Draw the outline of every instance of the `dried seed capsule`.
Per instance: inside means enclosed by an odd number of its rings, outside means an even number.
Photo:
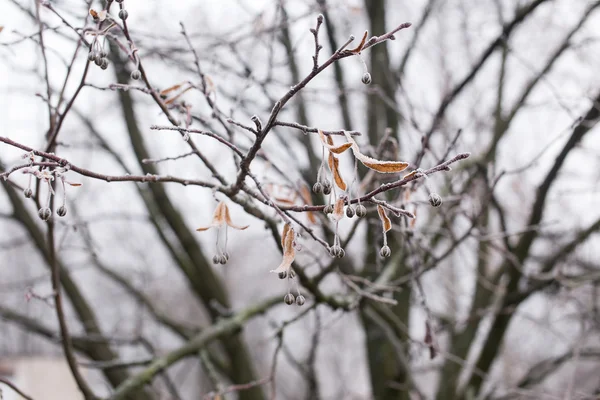
[[[121,3],[124,1],[122,0],[116,0],[117,3]]]
[[[88,58],[87,56],[88,61],[93,62],[95,61],[96,57],[96,53],[94,51],[90,51],[88,54]]]
[[[355,214],[354,208],[350,205],[348,205],[346,209],[346,216],[349,218],[353,218]]]
[[[60,206],[56,211],[58,216],[63,217],[67,214],[67,210],[65,206],[63,205],[64,206]]]
[[[48,221],[52,213],[49,207],[44,207],[39,209],[38,214],[41,220],[42,219],[44,221]]]
[[[100,51],[100,55],[102,58],[106,58],[108,55],[107,51],[103,49]]]
[[[384,258],[390,257],[391,253],[391,248],[390,250],[389,246],[385,245],[380,250],[380,256]]]
[[[431,206],[436,207],[440,207],[442,203],[442,199],[440,195],[436,193],[431,193],[429,196],[429,202]]]
[[[315,194],[319,194],[323,192],[323,185],[319,182],[317,182],[313,185],[312,190]]]
[[[294,304],[295,300],[295,298],[293,294],[289,293],[284,296],[284,302],[288,305],[290,305]]]
[[[141,72],[139,70],[135,70],[131,72],[131,77],[133,80],[137,80],[140,79],[141,75]]]
[[[285,279],[287,277],[287,273],[286,271],[282,271],[281,273],[280,271],[278,275],[280,279]]]
[[[333,213],[334,209],[334,206],[330,204],[326,206],[325,207],[323,210],[325,214],[329,214]]]
[[[121,9],[118,15],[120,19],[125,20],[128,18],[128,14],[127,10],[123,9]]]
[[[363,84],[368,85],[372,82],[372,79],[370,73],[366,72],[363,75],[361,80]]]
[[[330,246],[329,252],[331,257],[336,257],[340,248],[339,246],[335,245],[331,247]]]
[[[343,258],[345,255],[345,250],[341,248],[340,247],[336,255],[337,258]]]
[[[99,55],[101,54],[96,54],[94,61],[97,66],[101,66],[103,58]]]
[[[294,270],[292,269],[289,270],[289,275],[290,279],[294,279],[296,276],[296,274]]]
[[[108,62],[107,58],[102,58],[101,66],[100,64],[101,69],[106,70],[108,67]]]
[[[329,195],[331,193],[332,187],[331,183],[328,181],[324,181],[323,184],[323,192],[325,195]]]
[[[230,257],[230,255],[226,252],[224,252],[223,255],[225,257],[226,261],[228,261]]]
[[[26,198],[31,198],[33,193],[31,188],[26,188],[23,193]]]
[[[219,264],[220,260],[220,257],[217,255],[215,255],[214,257],[213,255],[212,262],[215,264]]]
[[[304,296],[302,295],[298,295],[296,298],[296,303],[298,306],[302,306],[304,305],[306,300]]]
[[[365,216],[366,216],[367,212],[366,207],[360,204],[356,207],[356,213],[357,217],[361,218]]]
[[[227,259],[225,256],[226,255],[222,255],[220,256],[219,257],[219,263],[223,265],[226,264],[228,260]]]

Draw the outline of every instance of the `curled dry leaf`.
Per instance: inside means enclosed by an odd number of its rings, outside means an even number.
[[[359,44],[356,48],[349,50],[351,53],[358,54],[361,52],[364,47],[368,35],[368,31],[365,31],[365,32]]]
[[[331,137],[330,136],[326,136],[321,130],[318,130],[319,135],[323,145],[326,148],[331,152],[336,154],[340,154],[344,152],[349,149],[352,145],[352,143],[350,142],[344,143],[340,145],[337,146],[333,145],[333,141]]]
[[[89,13],[93,18],[94,20],[103,21],[105,20],[107,16],[107,12],[106,10],[102,10],[98,12],[96,10],[92,9],[90,9]]]
[[[217,206],[215,210],[213,215],[213,219],[210,225],[205,227],[201,227],[196,230],[199,231],[205,231],[212,228],[221,226],[226,225],[238,230],[244,230],[248,228],[248,225],[244,226],[239,226],[232,223],[228,207],[222,200]]]
[[[283,251],[283,258],[281,264],[274,270],[269,271],[275,273],[288,272],[295,258],[294,239],[295,234],[293,229],[290,224],[285,224],[283,230],[281,240]]]
[[[354,155],[360,162],[368,168],[381,173],[395,173],[400,172],[408,167],[409,164],[407,162],[397,161],[381,161],[365,155],[361,153],[357,143],[356,143],[352,137],[348,132],[344,132],[348,142],[352,143],[351,147]]]
[[[164,96],[165,95],[172,91],[179,89],[182,85],[183,84],[176,84],[159,92],[159,94]]]
[[[333,213],[331,215],[334,221],[339,221],[343,218],[344,214],[344,199],[341,197],[337,199],[335,204]]]
[[[336,184],[340,189],[344,191],[347,189],[347,185],[341,176],[340,172],[339,171],[339,160],[336,156],[331,153],[330,152],[328,162],[330,169],[331,170]]]
[[[391,221],[387,215],[386,210],[380,205],[378,205],[377,208],[379,217],[382,222],[384,232],[388,232],[392,227]]]

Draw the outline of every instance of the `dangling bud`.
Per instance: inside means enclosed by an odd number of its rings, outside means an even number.
[[[57,211],[56,210],[58,216],[63,217],[66,215],[67,211],[66,207],[63,205],[58,208]]]
[[[295,300],[295,298],[293,294],[289,293],[284,296],[284,302],[288,305],[290,305],[294,304]]]
[[[380,256],[384,258],[390,257],[391,253],[391,249],[386,245],[384,245],[380,250]]]
[[[223,265],[227,263],[228,260],[225,255],[221,255],[220,257],[219,255],[219,263]]]
[[[305,303],[306,298],[302,295],[298,295],[296,298],[296,304],[299,306],[303,306]]]
[[[348,205],[346,209],[346,216],[349,218],[353,218],[355,214],[354,208],[350,205]]]
[[[341,258],[345,256],[345,251],[339,245],[335,245],[330,248],[330,255],[333,257]]]
[[[220,257],[218,255],[214,255],[216,256],[213,256],[212,260],[213,264],[219,264],[220,260]]]
[[[324,207],[323,211],[325,214],[329,214],[333,213],[334,209],[334,206],[331,204],[328,205]]]
[[[369,72],[365,72],[363,75],[361,80],[363,84],[368,85],[372,82],[372,80],[371,76]]]
[[[356,216],[360,218],[364,217],[367,213],[366,207],[361,204],[359,204],[356,208]]]
[[[226,252],[224,252],[223,255],[225,257],[226,261],[228,261],[230,257],[230,255]]]
[[[285,279],[287,276],[287,272],[285,271],[280,272],[278,275],[280,280],[281,279]]]
[[[313,185],[312,190],[315,194],[319,194],[323,192],[323,185],[319,182],[317,182]]]
[[[52,213],[49,207],[44,207],[39,209],[38,214],[41,220],[42,219],[44,221],[48,221]]]
[[[96,53],[94,51],[90,51],[87,58],[89,62],[94,62],[96,57]]]
[[[118,15],[120,19],[125,20],[128,18],[128,14],[127,10],[123,9],[121,9]]]
[[[440,207],[442,203],[442,199],[440,195],[436,193],[431,193],[429,196],[429,202],[431,206],[436,207]]]
[[[133,80],[137,80],[140,79],[141,75],[141,72],[137,69],[131,72],[131,77]]]
[[[331,193],[332,188],[332,184],[327,180],[323,182],[323,194],[328,195]]]
[[[26,188],[23,193],[26,198],[31,198],[33,193],[31,188]]]
[[[101,69],[106,70],[108,67],[108,62],[107,58],[102,58],[101,64],[100,65]]]

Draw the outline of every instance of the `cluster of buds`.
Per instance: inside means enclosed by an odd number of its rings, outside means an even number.
[[[77,187],[82,185],[81,184],[68,181],[65,178],[65,174],[69,171],[68,165],[65,167],[57,167],[51,170],[46,168],[41,170],[34,169],[32,168],[23,170],[23,172],[29,174],[29,180],[27,188],[24,191],[24,197],[29,198],[33,197],[32,182],[32,177],[39,179],[42,183],[47,185],[47,194],[45,206],[41,207],[38,211],[38,216],[44,221],[48,221],[52,214],[51,207],[50,209],[51,196],[56,194],[53,187],[53,183],[56,179],[61,184],[63,193],[61,205],[56,210],[56,212],[59,217],[63,217],[67,214],[66,201],[67,197],[66,184]],[[30,158],[33,156],[29,153],[24,156],[24,158]]]

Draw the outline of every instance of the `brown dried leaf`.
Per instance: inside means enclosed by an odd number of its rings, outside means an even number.
[[[349,50],[351,53],[358,54],[361,52],[366,42],[367,37],[368,35],[368,31],[365,31],[361,41],[357,47],[351,50]]]
[[[392,227],[391,221],[387,215],[386,210],[380,205],[378,205],[377,208],[379,217],[382,222],[384,232],[388,232]]]
[[[247,229],[250,225],[243,226],[239,226],[232,223],[229,210],[226,204],[224,203],[223,202],[224,208],[224,215],[225,223],[229,226],[235,229],[239,230],[243,230]]]
[[[339,171],[339,162],[338,158],[331,153],[329,153],[329,157],[328,162],[331,172],[332,171],[335,183],[341,190],[345,191],[347,187],[347,185],[341,176],[340,172]]]
[[[399,161],[383,161],[372,158],[365,155],[359,152],[355,152],[355,155],[362,164],[371,169],[381,173],[397,173],[402,171],[408,167],[410,163]]]
[[[281,264],[274,270],[269,271],[272,272],[278,273],[282,272],[286,272],[290,269],[293,262],[295,258],[295,250],[293,245],[294,239],[294,231],[290,224],[285,224],[283,229],[282,236],[283,258]]]
[[[415,170],[411,171],[411,172],[407,174],[402,177],[403,180],[414,176],[419,172],[418,170]]]
[[[318,130],[319,135],[322,142],[324,146],[325,147],[331,152],[335,153],[336,154],[340,154],[344,152],[349,149],[352,145],[352,143],[350,142],[344,143],[340,145],[336,146],[333,144],[333,140],[330,135],[326,135],[320,130]]]
[[[340,221],[343,218],[344,214],[344,199],[340,197],[336,201],[335,205],[334,206],[334,210],[332,214],[332,218],[336,221]]]
[[[159,92],[161,96],[162,95],[165,95],[172,91],[179,89],[182,85],[183,84],[176,84]]]
[[[190,90],[191,90],[191,87],[189,87],[187,88],[172,98],[168,100],[165,101],[165,105],[168,105],[172,103],[185,93]]]

